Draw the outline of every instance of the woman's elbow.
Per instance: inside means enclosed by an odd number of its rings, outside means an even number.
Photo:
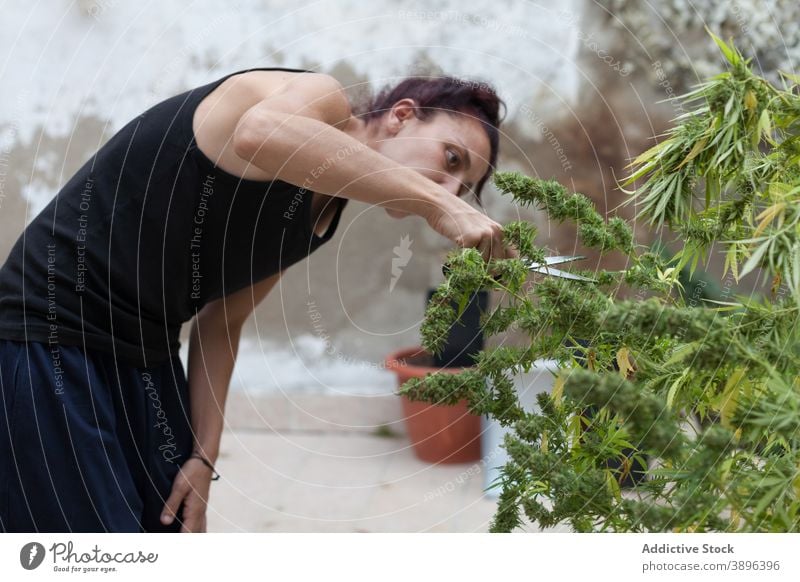
[[[264,110],[250,109],[240,119],[234,131],[232,138],[233,150],[237,156],[247,161],[252,161],[263,146],[267,139],[275,130],[274,116]]]

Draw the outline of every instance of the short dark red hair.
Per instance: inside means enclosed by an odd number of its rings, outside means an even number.
[[[499,146],[500,105],[505,110],[505,103],[498,96],[492,85],[482,81],[461,79],[448,76],[442,77],[409,77],[392,87],[385,88],[373,99],[364,116],[367,122],[380,117],[389,110],[398,101],[405,98],[414,99],[418,104],[417,117],[423,120],[439,112],[460,113],[473,117],[480,121],[486,132],[490,143],[489,169],[476,186],[474,191],[479,203],[483,187],[496,166]]]

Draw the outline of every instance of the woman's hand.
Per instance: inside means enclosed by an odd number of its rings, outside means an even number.
[[[518,251],[512,246],[504,246],[501,225],[459,198],[448,194],[445,205],[437,206],[435,211],[424,217],[432,228],[458,245],[463,248],[473,247],[478,249],[487,263],[492,258],[501,259],[518,257]]]
[[[183,524],[180,533],[206,533],[206,509],[212,475],[212,471],[199,458],[189,458],[180,468],[175,478],[170,495],[165,504],[161,517],[162,524],[167,525],[172,523],[182,502],[184,505],[182,514]]]

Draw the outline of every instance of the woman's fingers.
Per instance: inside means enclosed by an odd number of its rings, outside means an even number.
[[[197,531],[202,528],[206,504],[205,499],[208,495],[208,489],[210,485],[210,476],[206,467],[195,459],[190,459],[180,469],[173,482],[173,487],[162,511],[161,522],[165,525],[170,525],[174,520],[182,503],[183,507],[182,517],[183,525],[181,531]]]
[[[172,490],[162,513],[162,523],[167,526],[173,521],[182,502],[183,504],[181,533],[206,532],[206,507],[211,477],[209,469],[197,458],[192,457],[183,464],[175,478]]]
[[[506,256],[506,252],[503,240],[502,226],[498,223],[494,235],[492,245],[492,257],[498,259],[504,259]]]
[[[196,493],[192,492],[187,495],[184,506],[183,517],[183,526],[180,531],[183,533],[198,533],[205,532],[206,512],[205,501]]]
[[[462,248],[476,248],[487,263],[491,258],[500,259],[517,256],[516,251],[508,250],[503,240],[503,226],[477,210],[462,200],[451,196],[445,199],[446,205],[436,213],[427,218],[429,225],[435,230]]]
[[[179,472],[174,480],[172,489],[162,511],[161,520],[162,524],[166,525],[170,525],[176,516],[179,508],[189,489],[189,484],[185,479],[182,472]]]
[[[491,259],[501,259],[506,258],[506,252],[503,241],[502,227],[497,223],[493,223],[488,230],[483,233],[476,247],[481,253],[485,262],[487,262]]]
[[[520,256],[518,249],[513,245],[510,245],[506,247],[506,258],[512,259],[513,258],[518,259]]]
[[[502,238],[502,227],[498,224],[492,221],[488,224],[482,221],[484,224],[468,224],[463,227],[456,225],[461,234],[453,240],[463,248],[467,248],[472,247],[478,249],[485,262],[492,258],[504,258]]]

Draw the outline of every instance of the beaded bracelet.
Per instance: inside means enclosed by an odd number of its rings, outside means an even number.
[[[213,476],[211,480],[214,481],[218,480],[221,477],[214,467],[206,458],[199,454],[195,452],[189,458],[197,458],[201,460],[207,467],[211,469],[215,476]]]

